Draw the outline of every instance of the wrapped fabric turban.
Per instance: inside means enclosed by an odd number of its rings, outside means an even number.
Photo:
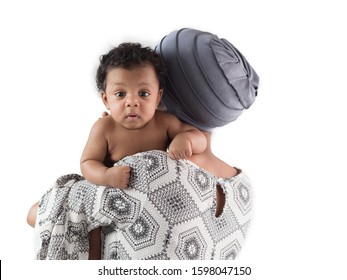
[[[167,78],[162,101],[167,110],[183,121],[205,131],[210,131],[214,128],[223,126],[235,120],[244,110],[249,108],[253,103],[257,94],[259,79],[258,75],[240,52],[228,41],[210,33],[192,29],[186,28],[172,32],[164,37],[155,49],[162,57],[167,70]]]

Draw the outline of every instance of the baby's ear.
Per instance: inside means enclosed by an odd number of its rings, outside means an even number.
[[[100,91],[100,94],[103,102],[107,110],[111,109],[109,107],[106,93],[104,91]]]
[[[160,103],[161,99],[163,95],[163,89],[160,89],[158,93],[157,103],[157,107]]]

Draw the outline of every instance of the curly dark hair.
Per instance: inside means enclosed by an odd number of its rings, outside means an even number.
[[[147,63],[153,66],[157,76],[159,83],[159,88],[163,90],[165,83],[166,72],[164,64],[159,54],[149,47],[143,47],[138,43],[123,43],[118,46],[112,49],[106,54],[102,55],[100,58],[100,63],[98,69],[97,68],[96,81],[97,87],[99,91],[105,90],[105,81],[109,70],[119,67],[130,69],[135,66],[142,65]]]

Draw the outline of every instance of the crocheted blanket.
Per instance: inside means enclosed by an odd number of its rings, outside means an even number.
[[[55,183],[41,198],[35,229],[39,245],[36,252],[37,259],[88,259],[89,245],[89,231],[98,227],[102,227],[102,259],[234,259],[239,252],[244,241],[251,219],[252,191],[247,178],[242,171],[236,176],[229,179],[219,179],[187,160],[173,161],[162,151],[150,151],[127,157],[116,164],[131,166],[131,175],[129,187],[125,190],[91,184],[78,174],[65,175],[57,179]],[[216,218],[216,185],[221,186],[225,196],[225,204],[221,215]]]

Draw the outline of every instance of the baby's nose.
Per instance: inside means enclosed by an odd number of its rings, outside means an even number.
[[[137,106],[139,105],[138,98],[137,96],[130,96],[127,98],[126,105],[128,107]]]

